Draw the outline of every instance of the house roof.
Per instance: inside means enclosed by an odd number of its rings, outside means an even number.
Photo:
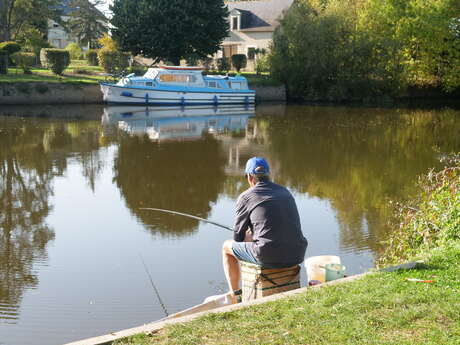
[[[229,1],[227,4],[230,12],[237,11],[241,13],[241,20],[240,31],[273,31],[279,24],[278,20],[281,16],[283,11],[290,7],[294,0],[259,0],[257,1]]]

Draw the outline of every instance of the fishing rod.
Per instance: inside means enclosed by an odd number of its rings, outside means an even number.
[[[151,275],[149,271],[141,254],[139,253],[140,258],[143,264],[145,270],[149,278],[151,284],[157,297],[160,304],[167,318],[169,315],[169,314],[164,303],[161,298],[159,292],[154,283]]]
[[[150,210],[157,211],[174,214],[176,215],[180,215],[188,217],[202,221],[225,229],[233,232],[235,230],[234,229],[226,225],[225,225],[196,216],[185,213],[170,210],[155,208],[140,208],[138,209],[145,210]]]

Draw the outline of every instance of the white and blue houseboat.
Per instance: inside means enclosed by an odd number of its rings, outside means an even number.
[[[202,75],[202,68],[197,67],[163,66],[156,68],[150,68],[142,77],[131,74],[119,80],[116,84],[106,83],[101,83],[104,101],[108,103],[129,104],[158,105],[210,105],[233,104],[251,104],[255,102],[255,91],[249,89],[246,78],[240,76]]]

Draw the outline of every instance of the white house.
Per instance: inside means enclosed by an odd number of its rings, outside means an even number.
[[[52,20],[48,20],[48,31],[47,35],[49,43],[56,48],[62,49],[66,47],[70,43],[77,43],[76,38],[71,37],[69,33],[65,29],[62,25]],[[62,1],[59,6],[62,12],[61,21],[65,22],[69,20],[69,13],[71,12],[71,8],[68,6],[70,1]]]
[[[273,36],[273,32],[279,24],[279,19],[283,17],[283,12],[291,6],[294,0],[255,0],[251,1],[227,1],[229,11],[230,33],[228,37],[223,41],[222,50],[218,53],[218,57],[224,57],[229,58],[235,54],[245,54],[248,59],[248,69],[252,69],[254,65],[255,53],[255,49],[268,49]]]
[[[48,31],[47,35],[49,43],[56,48],[62,49],[66,47],[70,43],[79,43],[77,38],[72,36],[61,24],[57,22],[52,20],[48,20]],[[62,12],[61,18],[62,23],[67,22],[70,18],[70,13],[74,10],[71,6],[71,0],[60,0],[59,8]],[[82,46],[83,49],[87,49],[87,47]]]

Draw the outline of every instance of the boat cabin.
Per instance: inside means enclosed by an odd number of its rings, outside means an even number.
[[[136,77],[133,73],[121,79],[116,85],[121,86],[127,86],[137,88],[176,87],[208,88],[213,89],[223,89],[244,90],[249,89],[246,78],[239,76],[232,77],[217,75],[207,75],[203,76],[202,72],[203,68],[195,67],[167,66],[156,68],[149,68],[143,77]]]

